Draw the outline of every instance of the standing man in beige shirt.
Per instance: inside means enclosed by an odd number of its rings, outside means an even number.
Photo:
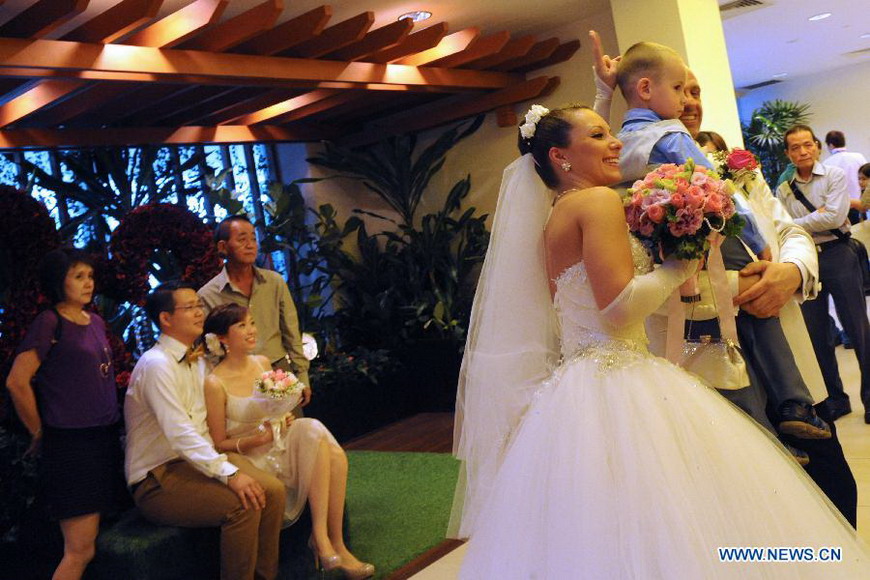
[[[310,403],[311,391],[308,374],[309,362],[304,355],[296,307],[283,278],[276,272],[256,267],[255,263],[258,253],[258,244],[254,227],[246,216],[238,215],[228,217],[217,226],[215,235],[218,250],[225,258],[225,268],[198,291],[207,313],[218,305],[233,302],[248,308],[258,329],[259,341],[256,353],[267,357],[275,369],[280,368],[293,372],[305,385],[301,407]]]

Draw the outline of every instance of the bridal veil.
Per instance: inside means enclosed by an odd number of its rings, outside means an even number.
[[[558,361],[559,353],[557,325],[545,269],[543,231],[550,212],[552,196],[536,174],[531,154],[525,154],[505,168],[495,213],[490,242],[475,296],[457,392],[453,454],[462,461],[448,532],[449,537],[466,538],[473,532],[477,516],[488,495],[511,435],[528,404],[534,389],[549,373]]]

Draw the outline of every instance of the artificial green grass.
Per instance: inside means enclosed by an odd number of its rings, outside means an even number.
[[[373,562],[377,569],[376,578],[382,578],[444,540],[458,472],[459,463],[450,454],[364,451],[350,451],[347,502],[350,528],[349,535],[354,554],[363,561]]]

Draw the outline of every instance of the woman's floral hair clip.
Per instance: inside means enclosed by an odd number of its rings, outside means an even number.
[[[223,346],[215,333],[206,333],[204,336],[205,346],[208,353],[214,356],[221,357],[225,355],[226,353]]]
[[[542,105],[533,104],[525,115],[523,124],[519,126],[521,136],[528,141],[535,135],[538,122],[551,111]]]

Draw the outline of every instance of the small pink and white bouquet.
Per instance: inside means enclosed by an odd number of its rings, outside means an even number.
[[[297,400],[293,407],[301,397],[305,385],[292,373],[279,369],[262,373],[255,383],[255,389],[269,399],[286,403],[293,399]]]
[[[690,159],[682,165],[666,164],[660,166],[632,185],[625,200],[625,212],[630,231],[656,251],[659,247],[665,256],[673,254],[680,259],[699,259],[710,247],[709,237],[714,231],[726,236],[737,236],[743,228],[743,219],[737,214],[733,198],[733,187],[712,171],[697,165]]]

